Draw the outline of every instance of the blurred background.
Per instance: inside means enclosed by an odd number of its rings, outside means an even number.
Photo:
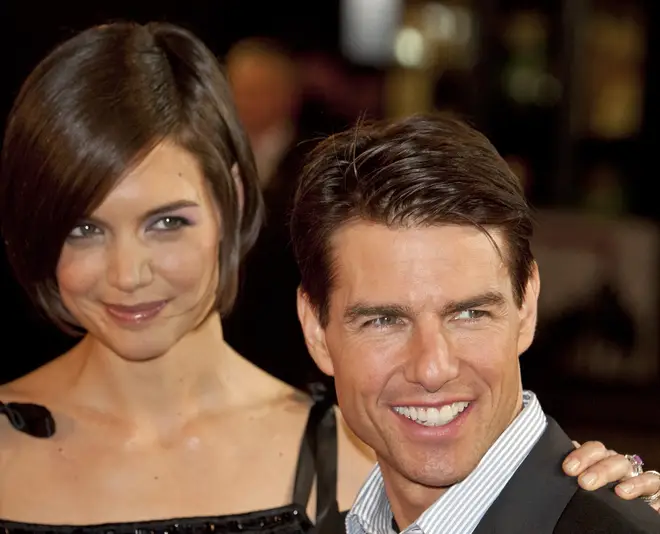
[[[651,468],[660,469],[660,214],[655,188],[659,128],[660,3],[640,0],[483,0],[479,1],[335,0],[261,2],[237,0],[51,2],[40,4],[15,0],[1,0],[0,11],[4,55],[0,99],[3,124],[23,78],[54,45],[89,25],[115,20],[165,20],[185,26],[201,37],[226,65],[241,117],[252,142],[268,208],[268,224],[255,250],[245,263],[243,288],[235,313],[227,319],[227,336],[232,345],[258,365],[299,387],[318,378],[301,342],[293,305],[297,276],[286,238],[286,210],[303,156],[320,137],[344,128],[360,117],[390,117],[437,109],[456,111],[486,133],[520,177],[537,212],[538,227],[534,247],[543,278],[538,340],[522,360],[525,386],[536,391],[546,411],[557,418],[575,439],[597,438],[621,452],[640,454]],[[39,318],[12,280],[4,255],[0,253],[0,293],[3,305],[0,383],[14,379],[63,352],[74,343]]]

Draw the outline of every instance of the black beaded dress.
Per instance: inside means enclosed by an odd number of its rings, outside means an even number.
[[[337,429],[332,401],[317,397],[309,415],[300,449],[291,504],[273,509],[230,515],[207,517],[181,518],[127,523],[98,524],[89,526],[28,524],[0,519],[0,534],[23,534],[28,533],[51,534],[168,534],[182,533],[199,534],[207,533],[232,534],[343,534],[345,514],[339,512],[336,498],[337,480]],[[0,402],[0,413],[5,414],[15,429],[39,438],[48,438],[55,433],[55,422],[49,411],[41,405]],[[306,507],[316,474],[318,479],[317,490],[317,517],[315,526],[306,515]]]

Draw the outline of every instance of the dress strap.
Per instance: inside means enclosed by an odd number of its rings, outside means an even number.
[[[337,426],[333,400],[323,385],[314,385],[312,393],[315,403],[311,408],[301,445],[295,479],[293,501],[304,509],[307,505],[311,492],[315,475],[317,480],[316,488],[317,492],[315,534],[340,534],[344,532],[344,527],[337,501],[337,462],[338,458],[337,435]]]
[[[55,434],[56,427],[54,419],[50,411],[43,406],[29,403],[18,403],[14,402],[6,403],[0,401],[0,413],[6,415],[12,427],[19,431],[38,438],[49,438]]]

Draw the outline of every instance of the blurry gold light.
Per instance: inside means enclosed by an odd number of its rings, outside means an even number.
[[[395,42],[394,52],[396,60],[403,66],[411,68],[421,66],[424,59],[424,39],[422,33],[418,30],[414,28],[402,28],[398,33]]]

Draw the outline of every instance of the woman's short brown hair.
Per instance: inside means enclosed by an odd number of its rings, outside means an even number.
[[[253,244],[260,228],[263,209],[253,156],[233,104],[229,85],[214,55],[189,31],[167,23],[115,23],[87,29],[56,48],[38,65],[23,84],[8,118],[1,158],[2,176],[0,183],[0,226],[13,272],[29,295],[60,327],[70,331],[71,318],[62,305],[55,276],[57,264],[67,235],[79,220],[96,209],[121,178],[163,140],[172,140],[196,157],[220,207],[223,231],[219,257],[220,271],[217,306],[222,314],[230,310],[236,295],[239,262]],[[232,165],[237,165],[243,190],[232,176]]]

